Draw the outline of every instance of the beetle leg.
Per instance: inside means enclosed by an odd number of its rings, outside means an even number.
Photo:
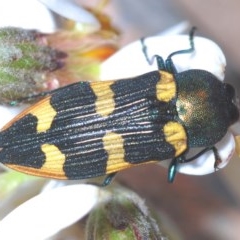
[[[186,159],[186,163],[187,162],[191,161],[197,158],[203,154],[208,151],[213,151],[213,152],[215,159],[214,166],[215,170],[218,170],[218,166],[222,161],[217,148],[214,146],[210,146],[212,147],[208,147],[204,149],[194,156],[188,159]]]
[[[117,172],[109,174],[104,178],[104,179],[102,183],[88,182],[86,182],[86,184],[95,185],[93,186],[101,187],[105,187],[109,185],[110,184],[117,173]]]
[[[117,173],[117,172],[109,174],[105,177],[105,178],[102,184],[100,185],[103,187],[108,186],[110,184]]]
[[[183,162],[182,160],[182,163],[187,162],[193,161],[194,160],[202,155],[206,152],[209,151],[213,151],[215,159],[214,167],[217,168],[217,167],[222,161],[219,155],[218,150],[215,146],[209,146],[211,147],[207,147],[202,150],[192,157],[184,160]]]
[[[178,166],[177,159],[175,158],[173,158],[169,166],[168,171],[168,182],[171,183],[173,182],[176,174],[177,164]]]
[[[219,164],[221,164],[222,161],[218,151],[216,147],[214,146],[213,145],[212,150],[213,152],[215,157],[215,161],[214,166],[215,170],[216,170],[220,169],[218,168]]]
[[[177,157],[172,159],[172,160],[169,166],[168,171],[168,182],[172,183],[174,180],[177,170],[178,164],[185,161],[186,160],[184,155]]]

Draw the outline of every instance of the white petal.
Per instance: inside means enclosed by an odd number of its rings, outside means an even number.
[[[101,76],[100,74],[101,80],[126,78],[142,74],[151,71],[157,70],[156,62],[150,66],[146,60],[142,50],[142,43],[138,40],[124,47],[101,65]],[[226,63],[226,60],[222,51],[215,43],[208,39],[196,36],[194,37],[195,49],[194,53],[190,54],[182,54],[174,56],[173,60],[179,72],[190,69],[203,69],[209,71],[222,80],[224,79],[224,71]],[[148,55],[151,57],[157,54],[161,56],[165,59],[172,52],[189,48],[189,35],[176,35],[174,36],[155,36],[146,38],[145,41],[148,51]]]
[[[79,184],[77,185],[73,185],[61,187],[53,190],[45,192],[37,196],[22,204],[3,219],[0,223],[0,239],[8,240],[16,239],[33,240],[42,240],[51,236],[60,230],[70,225],[87,214],[96,203],[99,194],[97,186]]]
[[[100,26],[98,20],[94,17],[95,16],[83,8],[73,0],[38,0],[41,2],[45,4],[48,8],[62,16],[80,23],[82,23],[95,26],[95,29],[98,29]]]
[[[0,105],[0,113],[1,117],[0,124],[0,128],[1,128],[7,123],[14,117],[27,107],[29,105],[22,104],[24,105],[13,107],[2,105]]]
[[[42,4],[36,0],[20,0],[22,1],[14,0],[8,0],[6,1],[0,1],[0,27],[8,26],[21,27],[29,29],[36,29],[45,32],[51,32],[55,30],[56,26],[52,13]]]

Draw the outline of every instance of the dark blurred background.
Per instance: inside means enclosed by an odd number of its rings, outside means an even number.
[[[240,240],[240,162],[238,158],[233,158],[226,168],[214,174],[203,176],[190,176],[178,175],[174,184],[167,184],[166,179],[167,170],[153,165],[142,166],[122,172],[117,176],[120,182],[133,189],[143,197],[148,203],[154,207],[163,219],[164,223],[176,239],[197,240]],[[198,30],[198,34],[213,40],[220,46],[225,54],[227,60],[226,77],[226,81],[232,83],[238,91],[240,88],[240,52],[239,48],[240,40],[240,30],[239,26],[240,18],[240,1],[234,0],[203,0],[199,1],[195,0],[190,1],[186,0],[171,1],[167,0],[150,0],[146,1],[134,0],[112,0],[109,9],[114,23],[122,31],[122,45],[131,42],[143,36],[148,36],[157,34],[183,21],[188,21],[191,26],[197,26]]]

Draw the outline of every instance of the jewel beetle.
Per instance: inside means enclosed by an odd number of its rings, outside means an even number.
[[[38,176],[62,179],[84,179],[107,175],[102,185],[107,185],[118,171],[141,164],[172,159],[168,172],[168,181],[173,182],[178,164],[193,160],[207,151],[213,151],[215,158],[215,169],[221,160],[217,149],[214,145],[223,138],[230,126],[238,120],[239,112],[235,102],[235,90],[230,84],[220,82],[213,74],[204,70],[194,69],[181,72],[177,72],[172,59],[173,55],[193,53],[194,49],[194,43],[193,39],[194,29],[190,32],[190,48],[171,53],[164,62],[161,56],[155,56],[159,69],[136,77],[111,81],[87,82],[78,82],[45,94],[44,98],[21,113],[3,127],[0,133],[0,162],[13,169]],[[188,150],[196,147],[202,147],[201,151],[191,158],[186,157]],[[143,39],[142,43],[144,56],[149,61]]]

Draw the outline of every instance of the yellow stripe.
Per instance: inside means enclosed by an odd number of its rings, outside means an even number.
[[[45,156],[46,156],[44,165],[40,168],[36,168],[18,165],[12,164],[6,164],[6,166],[12,169],[29,174],[36,176],[53,178],[60,179],[67,179],[67,178],[63,169],[63,168],[65,161],[65,155],[61,153],[59,149],[56,146],[48,144],[44,144],[43,146],[42,144],[42,150],[45,154]]]
[[[135,163],[133,164],[125,161],[124,139],[123,139],[121,135],[113,132],[109,132],[108,134],[107,132],[103,138],[104,149],[107,151],[108,155],[107,165],[106,170],[106,174],[117,172],[121,170],[140,165],[145,164],[157,162],[153,160],[151,161],[139,163]]]
[[[106,117],[111,114],[114,110],[115,108],[114,93],[111,88],[111,85],[115,82],[111,81],[106,81],[104,82],[92,82],[90,85],[93,91],[97,98],[96,102],[95,103],[96,112],[100,115],[104,117]]]
[[[50,129],[52,122],[57,113],[50,103],[51,96],[47,96],[49,97],[46,97],[30,107],[23,111],[10,121],[1,129],[2,131],[10,127],[16,122],[20,119],[24,117],[28,114],[31,114],[38,118],[37,131],[40,132],[44,132]]]
[[[161,101],[168,102],[173,99],[176,95],[176,83],[172,74],[169,73],[164,71],[160,71],[160,75],[161,77],[159,81],[156,86],[156,91],[157,99]]]
[[[168,122],[164,127],[163,129],[165,137],[165,140],[173,146],[176,151],[174,156],[178,156],[184,152],[187,148],[187,136],[184,128],[180,123],[176,122]]]
[[[66,176],[65,175],[63,168],[65,161],[65,156],[55,145],[47,144],[43,144],[41,147],[42,150],[45,154],[45,162],[43,166],[41,167],[41,171],[46,172],[48,172],[54,174],[58,174],[62,176]]]
[[[132,166],[134,165],[129,163],[125,161],[124,160],[125,151],[124,148],[124,140],[120,134],[109,132],[108,134],[107,132],[103,138],[104,149],[107,151],[108,155],[107,166],[106,171],[107,175],[109,173],[116,172],[125,168],[127,168]]]
[[[44,132],[50,129],[52,122],[57,113],[53,107],[51,106],[50,101],[51,96],[50,96],[39,102],[41,103],[36,107],[36,105],[35,104],[35,108],[28,112],[30,113],[37,117],[38,121],[37,126],[37,132]]]

